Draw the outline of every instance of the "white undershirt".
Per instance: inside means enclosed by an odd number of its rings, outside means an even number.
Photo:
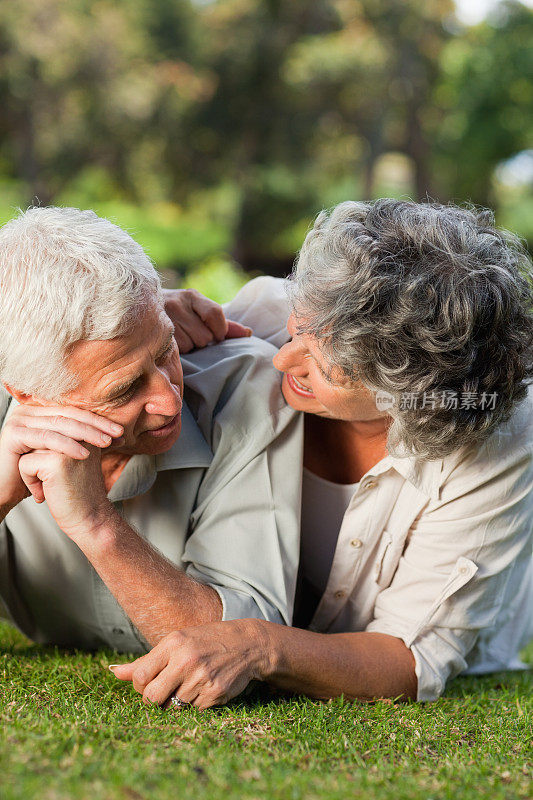
[[[324,593],[327,583],[343,518],[351,499],[359,484],[338,484],[319,477],[304,467],[303,472],[302,495],[301,548],[301,561],[300,565],[303,575],[320,596]]]

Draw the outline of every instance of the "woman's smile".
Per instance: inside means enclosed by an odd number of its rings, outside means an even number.
[[[309,398],[315,398],[313,391],[302,383],[293,375],[287,372],[286,374],[287,381],[292,391],[301,396]]]

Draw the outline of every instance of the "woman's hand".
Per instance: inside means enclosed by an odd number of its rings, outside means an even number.
[[[165,309],[175,327],[175,336],[180,352],[185,353],[189,352],[195,348],[201,348],[213,342],[217,342],[229,338],[237,338],[250,336],[252,331],[249,327],[227,320],[221,305],[205,297],[193,288],[182,290],[163,290]]]
[[[172,694],[177,694],[180,700],[202,709],[225,703],[242,692],[252,679],[261,679],[267,655],[265,639],[260,619],[240,619],[207,624],[175,631],[165,637],[147,654],[128,664],[109,666],[119,680],[131,680],[135,689],[142,695],[144,702],[164,705]]]

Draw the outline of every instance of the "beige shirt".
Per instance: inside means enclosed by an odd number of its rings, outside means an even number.
[[[517,651],[533,637],[532,537],[533,533],[533,386],[527,399],[518,406],[510,421],[493,434],[476,452],[466,457],[458,454],[427,462],[411,458],[384,457],[361,478],[338,531],[330,531],[337,541],[328,583],[309,626],[312,630],[326,632],[355,631],[379,632],[401,638],[414,654],[418,681],[418,700],[435,700],[443,691],[447,680],[463,672],[478,673],[522,667]],[[249,282],[225,309],[228,316],[252,326],[255,333],[279,347],[289,338],[284,327],[289,311],[282,280],[264,277]]]
[[[287,406],[280,393],[280,377],[270,362],[276,349],[259,339],[232,340],[182,358],[185,386],[181,436],[169,451],[156,457],[133,456],[108,495],[117,509],[138,533],[176,565],[198,580],[212,586],[222,599],[223,619],[261,617],[276,622],[291,623],[299,550],[299,505],[302,462],[302,417]],[[11,511],[0,526],[0,594],[13,621],[34,641],[89,649],[108,646],[124,651],[143,652],[147,645],[78,547],[58,528],[47,507],[27,498]]]

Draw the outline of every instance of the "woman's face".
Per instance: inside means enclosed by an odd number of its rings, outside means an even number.
[[[377,409],[373,394],[360,382],[352,382],[336,367],[332,368],[327,364],[315,338],[308,334],[299,333],[294,315],[290,315],[287,325],[288,332],[293,339],[283,346],[273,359],[274,366],[283,373],[282,392],[288,404],[297,410],[329,418],[350,421],[366,421],[389,418],[388,414]]]

